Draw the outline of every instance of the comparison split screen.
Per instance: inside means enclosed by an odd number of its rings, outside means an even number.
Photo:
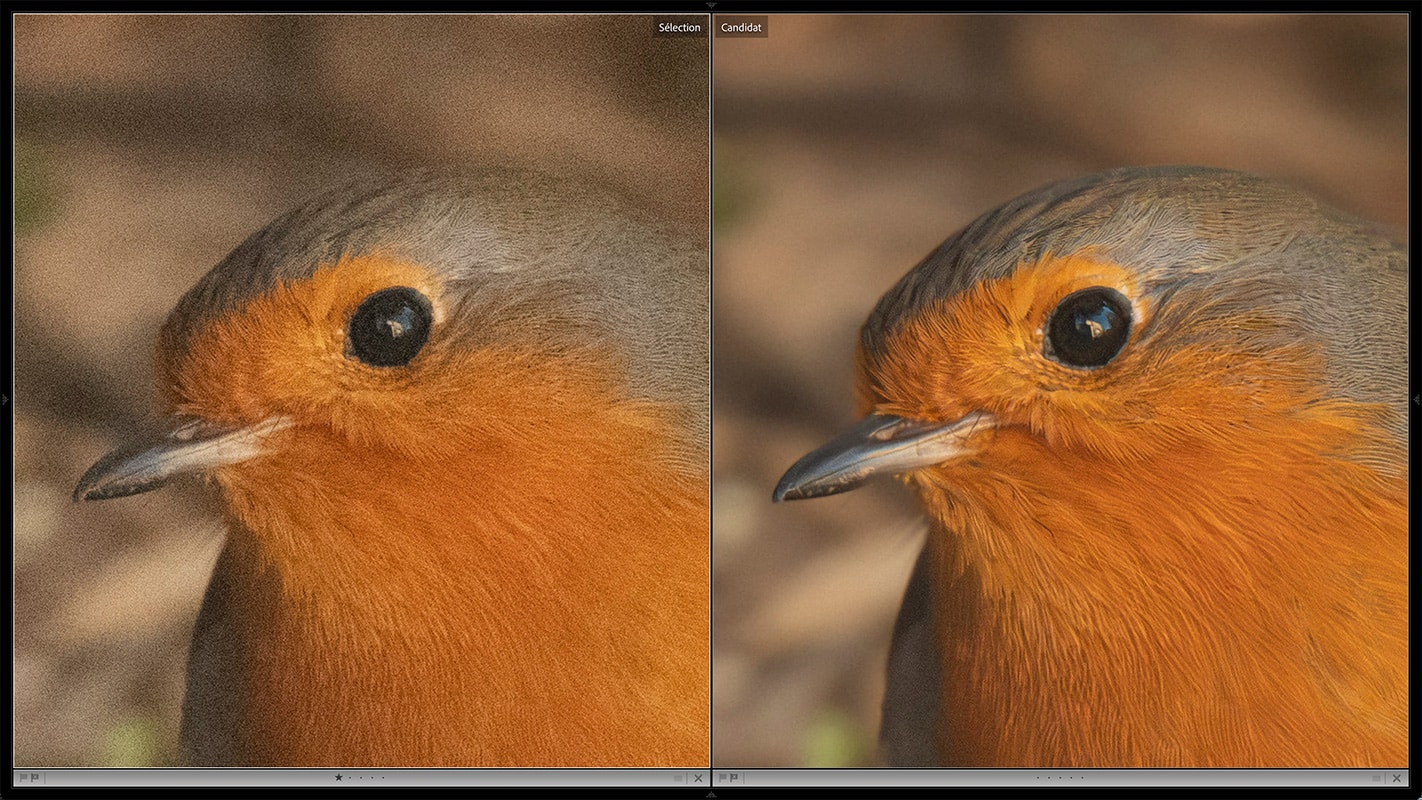
[[[13,79],[13,576],[12,779],[15,794],[366,785],[719,796],[1095,788],[1411,794],[1408,546],[1410,113],[1414,8],[1382,4],[1345,13],[781,13],[730,1],[584,13],[62,13],[33,4],[10,7]]]

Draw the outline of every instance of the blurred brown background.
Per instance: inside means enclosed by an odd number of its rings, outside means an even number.
[[[1407,20],[1405,16],[806,16],[772,16],[767,39],[714,39],[713,357],[714,761],[719,766],[845,766],[873,763],[885,658],[894,615],[922,534],[908,492],[886,480],[845,495],[773,507],[769,495],[783,469],[852,422],[851,358],[859,326],[881,293],[949,234],[1003,201],[1057,179],[1122,165],[1192,163],[1250,170],[1285,178],[1354,213],[1404,229],[1407,216]]]
[[[72,504],[68,495],[81,474],[153,408],[152,354],[158,327],[181,293],[250,233],[312,194],[361,174],[415,165],[508,163],[582,174],[619,186],[693,231],[707,230],[707,40],[652,37],[652,17],[24,15],[15,18],[16,255],[15,274],[15,760],[22,766],[164,765],[174,759],[187,641],[223,532],[214,499],[194,482],[107,503]]]

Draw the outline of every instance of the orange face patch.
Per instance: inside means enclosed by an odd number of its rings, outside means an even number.
[[[894,332],[884,350],[888,355],[872,364],[860,362],[860,398],[878,411],[922,419],[956,419],[975,409],[1002,412],[1025,405],[1040,392],[1075,387],[1088,388],[1103,381],[1097,370],[1076,370],[1051,360],[1044,353],[1045,329],[1051,314],[1063,297],[1079,290],[1097,286],[1112,288],[1132,301],[1133,328],[1137,330],[1149,320],[1150,306],[1141,300],[1133,275],[1120,266],[1082,254],[1058,258],[1048,257],[1035,264],[1025,265],[1006,278],[982,281],[967,291],[928,306]]]
[[[891,333],[881,354],[872,360],[860,352],[859,363],[861,410],[931,421],[954,421],[976,410],[993,414],[1000,427],[1018,427],[1052,448],[1082,450],[1114,460],[1135,460],[1200,437],[1217,440],[1229,436],[1230,428],[1265,417],[1329,419],[1343,437],[1360,431],[1359,418],[1374,412],[1355,404],[1326,402],[1320,380],[1321,354],[1302,344],[1282,346],[1265,353],[1240,335],[1269,325],[1264,315],[1235,320],[1203,319],[1195,323],[1189,314],[1173,314],[1171,323],[1191,325],[1189,331],[1155,324],[1160,312],[1129,270],[1086,253],[1050,258],[1024,265],[1007,278],[982,281],[967,291],[927,306]],[[1087,287],[1105,287],[1130,301],[1131,326],[1129,338],[1114,359],[1096,368],[1075,368],[1052,359],[1045,352],[1046,328],[1053,312],[1064,297]],[[1202,297],[1178,291],[1169,302],[1188,304]]]
[[[410,371],[372,367],[346,355],[345,336],[351,314],[367,296],[382,289],[404,285],[423,293],[432,303],[436,332],[446,313],[439,281],[427,270],[378,254],[369,254],[322,267],[306,280],[286,281],[247,303],[241,310],[207,323],[182,354],[159,353],[166,400],[174,411],[219,422],[250,424],[277,413],[298,418],[330,408],[340,395],[363,391],[380,391],[410,383]],[[440,348],[437,332],[427,346],[426,359]]]

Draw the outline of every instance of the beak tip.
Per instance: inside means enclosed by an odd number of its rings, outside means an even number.
[[[75,488],[72,495],[73,502],[80,502],[107,499],[112,495],[105,492],[104,488],[99,484],[89,479],[87,475]]]
[[[75,503],[99,498],[102,494],[95,473],[98,464],[96,463],[79,480],[72,493],[72,499]]]
[[[101,481],[95,482],[81,481],[74,491],[73,497],[74,502],[91,501],[100,501],[126,497],[151,491],[169,483],[171,476],[164,476],[159,478],[142,481]]]
[[[168,483],[172,476],[166,475],[138,475],[118,469],[125,463],[113,453],[96,462],[81,478],[72,493],[72,502],[99,501],[120,498],[153,490]]]
[[[774,489],[771,498],[774,503],[790,500],[796,500],[816,496],[816,493],[812,490],[816,482],[812,476],[807,476],[802,468],[805,459],[800,460],[782,475]]]
[[[801,464],[797,464],[782,477],[772,493],[772,502],[778,502],[814,498],[840,493],[857,487],[862,481],[840,477],[827,478],[812,471],[807,472],[801,468]]]

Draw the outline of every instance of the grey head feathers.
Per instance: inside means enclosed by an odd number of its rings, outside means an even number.
[[[458,307],[446,323],[459,328],[451,332],[472,347],[516,338],[519,343],[549,349],[599,346],[620,356],[629,397],[677,405],[690,414],[703,440],[709,429],[709,283],[703,231],[687,233],[670,229],[654,214],[606,188],[530,172],[511,170],[475,173],[423,170],[360,181],[323,193],[252,234],[197,283],[178,303],[165,330],[168,347],[178,353],[206,322],[273,288],[278,282],[303,279],[341,259],[377,251],[430,269],[441,277]]]

